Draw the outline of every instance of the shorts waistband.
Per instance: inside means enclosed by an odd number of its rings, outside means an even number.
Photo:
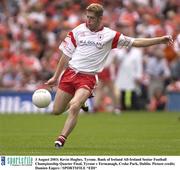
[[[69,66],[68,67],[67,69],[68,69],[72,70],[76,72],[76,74],[81,73],[81,74],[94,75],[94,76],[98,74],[95,72],[89,72],[79,71],[76,69]]]

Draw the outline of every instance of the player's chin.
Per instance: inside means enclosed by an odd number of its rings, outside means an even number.
[[[90,30],[94,30],[94,28],[92,24],[87,24],[87,25]]]

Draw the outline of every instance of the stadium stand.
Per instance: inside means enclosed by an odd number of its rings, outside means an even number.
[[[169,47],[161,45],[155,47],[142,49],[145,57],[144,68],[144,74],[148,80],[146,82],[142,81],[142,85],[146,87],[147,91],[151,84],[158,79],[161,79],[161,86],[164,93],[171,84],[180,81],[179,73],[180,65],[176,64],[180,57],[179,49],[180,47],[180,41],[178,37],[180,30],[180,11],[179,0],[142,0],[118,0],[114,1],[110,0],[41,0],[2,0],[0,3],[0,91],[8,90],[9,91],[33,91],[42,86],[45,81],[51,76],[55,69],[60,56],[60,52],[58,46],[68,32],[70,30],[79,24],[84,21],[84,8],[89,4],[93,2],[103,3],[105,7],[104,20],[104,24],[109,26],[126,34],[124,27],[128,29],[129,36],[142,37],[146,37],[161,36],[167,34],[172,35],[176,43],[176,47]],[[153,78],[147,67],[151,64],[152,60],[156,60],[160,55],[166,64],[166,72],[162,67],[160,62],[154,62],[153,68],[159,68],[156,76],[153,72]],[[166,74],[168,69],[168,76],[161,76]],[[148,99],[150,102],[150,95]]]

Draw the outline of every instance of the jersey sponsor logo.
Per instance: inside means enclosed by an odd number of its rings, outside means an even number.
[[[97,42],[90,40],[80,40],[79,43],[80,46],[94,46],[99,49],[102,49],[104,45],[102,42],[98,42],[97,40]]]

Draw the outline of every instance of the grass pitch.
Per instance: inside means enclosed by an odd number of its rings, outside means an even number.
[[[10,115],[6,114],[2,115],[0,113],[0,155],[80,155],[104,155],[119,156],[124,155],[128,156],[137,155],[162,155],[173,156],[171,155],[180,156],[180,113],[168,113],[163,112],[159,113],[137,112],[125,112],[119,116],[106,113],[92,114],[84,114],[79,116],[78,124],[68,139],[63,149],[59,150],[54,148],[54,141],[58,135],[65,121],[67,115],[56,116],[36,114],[26,114],[22,115],[18,114]]]

